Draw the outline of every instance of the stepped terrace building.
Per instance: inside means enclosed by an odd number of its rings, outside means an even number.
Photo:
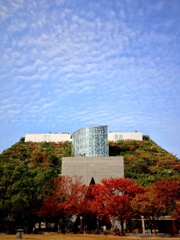
[[[91,126],[82,128],[76,131],[71,135],[68,133],[60,133],[38,134],[26,134],[25,138],[25,142],[57,142],[72,141],[72,152],[74,157],[64,157],[62,160],[62,175],[76,176],[82,176],[85,184],[89,185],[92,179],[93,178],[96,183],[100,182],[102,178],[119,177],[124,177],[124,161],[122,156],[114,157],[109,157],[109,150],[108,141],[127,140],[142,140],[143,138],[142,133],[138,132],[108,132],[108,126]]]

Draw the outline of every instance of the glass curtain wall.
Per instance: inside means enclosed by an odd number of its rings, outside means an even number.
[[[75,157],[76,156],[95,156],[93,157],[100,156],[109,156],[108,136],[107,131],[107,126],[91,126],[93,127],[88,127],[82,128],[76,131],[72,136],[72,151]]]

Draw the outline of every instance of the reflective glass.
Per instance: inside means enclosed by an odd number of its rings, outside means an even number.
[[[94,126],[90,127],[82,128],[72,134],[72,151],[75,157],[76,156],[109,156],[108,137],[107,130],[107,126]]]

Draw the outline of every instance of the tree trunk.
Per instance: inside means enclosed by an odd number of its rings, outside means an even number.
[[[124,223],[121,219],[121,228],[122,236],[124,236]]]

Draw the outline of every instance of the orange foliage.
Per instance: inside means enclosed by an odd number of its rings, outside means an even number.
[[[131,200],[135,197],[136,193],[141,192],[142,192],[142,188],[137,185],[133,180],[126,178],[111,178],[109,179],[103,179],[100,184],[96,184],[93,189],[94,198],[95,200],[92,204],[92,211],[93,211],[101,218],[102,218],[107,215],[108,215],[117,219],[121,222],[122,225],[123,221],[127,221],[131,217],[133,213],[133,209],[131,207]]]
[[[81,210],[81,207],[83,203],[87,190],[87,186],[83,184],[80,178],[74,177],[74,178],[62,176],[55,180],[56,191],[54,193],[50,198],[45,201],[39,212],[39,215],[44,215],[49,214],[54,215],[65,214],[69,216],[74,214],[78,214]]]
[[[132,200],[131,205],[134,210],[138,215],[142,215],[151,222],[151,223],[154,229],[155,227],[156,221],[161,217],[168,213],[167,212],[167,211],[173,208],[177,211],[174,211],[174,215],[177,215],[179,210],[179,205],[178,205],[180,197],[180,180],[170,179],[161,179],[156,182],[150,186],[146,187],[144,192],[142,193],[137,194],[135,198]]]

